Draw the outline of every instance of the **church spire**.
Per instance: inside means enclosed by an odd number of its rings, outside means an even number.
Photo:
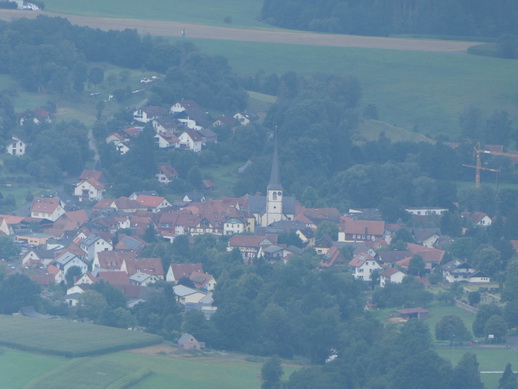
[[[275,133],[274,144],[274,150],[273,155],[271,172],[269,184],[267,187],[267,190],[283,190],[280,180],[279,158],[278,154],[278,150],[277,133]]]

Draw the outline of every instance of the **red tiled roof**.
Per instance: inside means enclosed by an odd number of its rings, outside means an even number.
[[[165,199],[164,197],[157,196],[143,195],[139,195],[136,199],[137,202],[143,206],[153,208],[155,208],[161,204]]]
[[[181,264],[170,264],[170,268],[173,274],[174,279],[178,281],[182,278],[186,277],[189,278],[192,273],[195,272],[203,273],[203,268],[201,263],[185,263]]]
[[[52,198],[34,197],[31,210],[32,212],[49,213],[53,213],[60,205],[60,200],[57,198]]]
[[[350,234],[365,234],[381,236],[385,233],[385,222],[381,221],[355,220],[351,218],[347,217],[341,217],[341,229],[343,233]]]

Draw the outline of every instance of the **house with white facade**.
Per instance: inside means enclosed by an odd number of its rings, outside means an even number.
[[[61,216],[65,213],[64,206],[59,198],[53,197],[49,198],[45,197],[34,197],[31,208],[31,217],[38,219],[45,219],[55,221]]]
[[[203,140],[196,130],[190,129],[186,129],[179,137],[179,148],[193,151],[194,152],[200,152],[202,148]]]
[[[101,237],[93,234],[86,238],[81,241],[80,245],[81,249],[87,253],[87,260],[91,263],[93,262],[99,252],[106,251],[110,251],[114,249],[112,243]]]
[[[360,253],[353,258],[349,263],[349,268],[354,278],[360,280],[367,281],[371,281],[371,276],[373,271],[381,271],[382,267],[375,258],[366,253]]]
[[[27,143],[22,140],[18,137],[13,137],[7,142],[6,147],[6,153],[11,155],[13,156],[20,157],[24,155],[26,151]]]

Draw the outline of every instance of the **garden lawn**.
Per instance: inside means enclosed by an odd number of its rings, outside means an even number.
[[[110,327],[74,322],[69,320],[38,319],[19,316],[12,316],[0,315],[0,345],[31,351],[72,357],[101,354],[118,350],[140,347],[160,343],[163,339],[158,336],[149,334]]]

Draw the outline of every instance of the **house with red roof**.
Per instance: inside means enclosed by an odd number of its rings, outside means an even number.
[[[385,285],[389,283],[400,284],[403,280],[406,275],[403,271],[397,268],[389,267],[391,268],[385,268],[381,271],[380,276],[380,287],[385,287]]]
[[[160,258],[134,258],[132,259],[124,259],[121,270],[128,274],[130,278],[134,275],[139,274],[134,281],[140,285],[145,286],[156,282],[164,279],[164,272],[161,260]],[[143,279],[140,274],[144,274],[150,276]]]
[[[158,172],[156,175],[158,181],[162,184],[167,184],[171,182],[175,179],[179,177],[179,175],[175,168],[169,165],[160,165],[158,168]]]
[[[155,213],[159,212],[162,208],[172,207],[171,203],[164,197],[159,196],[143,195],[139,195],[135,201],[139,204],[141,208],[149,210]]]
[[[227,247],[227,251],[231,251],[236,248],[240,250],[243,260],[247,262],[263,256],[263,249],[268,246],[274,244],[272,237],[261,236],[253,235],[241,235],[237,234],[239,235],[234,235],[229,239]]]
[[[383,238],[385,234],[385,225],[384,221],[360,220],[356,220],[350,217],[345,216],[341,217],[340,228],[338,239],[339,242],[351,242],[372,241]]]
[[[103,198],[103,196],[106,190],[105,185],[101,183],[95,178],[92,177],[88,179],[77,183],[74,189],[74,195],[78,197],[79,201],[97,201]]]
[[[338,247],[334,246],[328,250],[326,254],[322,256],[322,258],[320,262],[320,267],[323,268],[327,268],[332,267],[336,265],[343,265],[347,262],[345,257],[341,252]]]
[[[360,280],[367,281],[371,281],[371,276],[374,271],[381,271],[382,267],[375,258],[366,253],[360,253],[353,258],[349,263],[349,268],[354,278]]]
[[[154,137],[159,148],[179,148],[180,146],[180,139],[172,132],[157,132],[154,136]]]
[[[411,243],[407,243],[407,250],[411,252],[413,257],[413,255],[419,255],[422,257],[425,264],[425,269],[430,270],[440,265],[443,259],[446,252],[443,250],[427,247],[420,245]]]
[[[201,263],[184,263],[180,264],[172,263],[169,266],[166,276],[166,282],[173,282],[177,285],[181,279],[184,278],[190,279],[191,274],[196,272],[197,273],[203,273],[203,268]]]
[[[203,141],[202,137],[196,130],[192,129],[186,129],[179,137],[180,142],[179,143],[179,148],[187,150],[190,150],[194,152],[200,152],[202,148]]]
[[[65,213],[64,206],[59,198],[55,197],[48,198],[46,197],[34,197],[31,208],[31,217],[37,219],[45,219],[53,221],[56,221],[59,217]]]

